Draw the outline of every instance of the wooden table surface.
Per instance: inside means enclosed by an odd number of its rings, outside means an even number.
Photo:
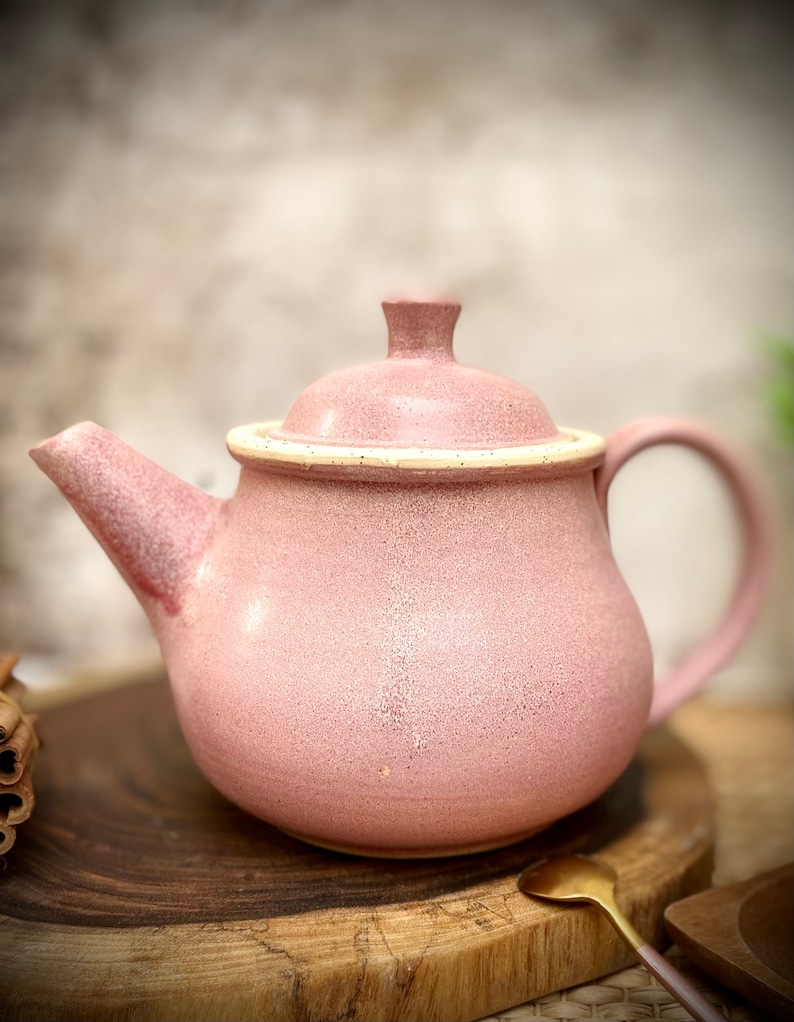
[[[718,885],[743,880],[794,860],[794,702],[767,704],[741,704],[718,701],[704,697],[680,709],[672,718],[672,729],[707,763],[716,803],[717,844],[713,884]]]

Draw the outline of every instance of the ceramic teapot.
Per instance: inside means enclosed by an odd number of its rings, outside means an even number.
[[[698,424],[664,419],[637,421],[606,440],[581,430],[557,428],[540,399],[515,381],[455,362],[451,341],[459,304],[400,300],[386,303],[388,358],[328,375],[299,396],[284,421],[238,427],[228,434],[228,449],[242,466],[237,493],[228,501],[209,496],[161,470],[94,423],[81,423],[35,448],[30,454],[68,498],[132,588],[152,622],[170,678],[180,724],[192,754],[207,778],[234,803],[295,836],[330,849],[402,857],[459,854],[498,847],[521,840],[598,797],[628,765],[647,726],[661,720],[731,656],[749,629],[763,596],[770,558],[764,507],[752,475],[719,439]],[[660,443],[682,443],[706,455],[725,476],[745,529],[744,568],[729,608],[717,629],[671,677],[654,686],[651,651],[640,613],[613,560],[607,529],[607,491],[618,468],[641,449]]]

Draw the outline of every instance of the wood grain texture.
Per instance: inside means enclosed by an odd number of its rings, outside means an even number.
[[[780,1019],[789,1020],[794,1012],[794,865],[790,864],[740,883],[711,889],[669,906],[664,914],[668,929],[678,945],[701,967],[721,982]]]
[[[0,1019],[106,1019],[431,1020],[470,1020],[621,968],[632,959],[606,922],[591,908],[542,905],[517,891],[516,876],[526,863],[554,852],[595,851],[619,872],[618,900],[636,927],[656,945],[664,944],[663,908],[709,883],[713,834],[710,796],[703,768],[682,743],[663,730],[648,735],[633,765],[601,800],[525,843],[498,852],[452,859],[409,861],[370,860],[314,849],[248,817],[213,791],[194,766],[179,733],[165,680],[91,696],[54,710],[41,721],[44,746],[37,777],[38,811],[19,838],[17,852],[1,881],[0,954],[6,963]]]

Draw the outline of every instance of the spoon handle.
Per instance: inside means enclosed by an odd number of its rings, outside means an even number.
[[[666,959],[649,944],[645,944],[635,949],[637,954],[647,969],[679,1002],[693,1017],[698,1022],[726,1022],[726,1016],[711,1003]]]

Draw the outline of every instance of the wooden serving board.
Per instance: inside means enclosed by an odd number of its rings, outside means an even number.
[[[470,1020],[620,969],[632,960],[606,921],[589,907],[547,905],[519,893],[516,876],[527,863],[554,853],[593,852],[616,867],[619,901],[639,930],[660,947],[665,941],[662,913],[667,904],[702,889],[710,880],[713,833],[711,803],[705,771],[686,747],[665,730],[648,734],[632,766],[599,801],[522,844],[485,854],[435,860],[397,861],[358,858],[311,848],[244,814],[214,791],[196,769],[179,734],[166,681],[162,679],[93,696],[52,710],[41,719],[42,747],[35,778],[37,805],[0,877],[0,1013],[1,1019],[232,1020],[361,1020],[365,1022]]]

